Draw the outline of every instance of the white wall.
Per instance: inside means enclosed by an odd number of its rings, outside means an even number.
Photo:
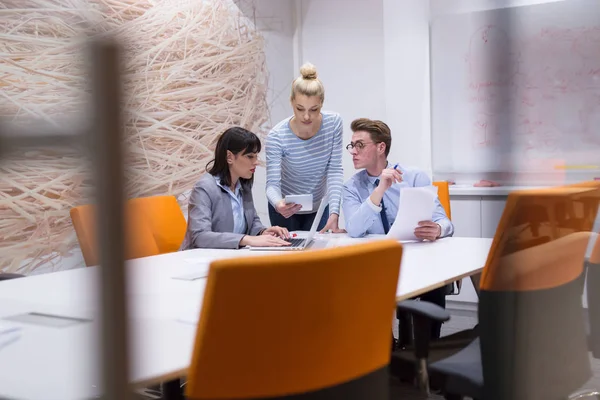
[[[349,2],[342,0],[238,0],[238,4],[251,18],[255,17],[257,26],[265,37],[267,62],[270,75],[269,100],[271,112],[271,126],[290,115],[289,94],[291,80],[298,75],[300,65],[307,61],[314,63],[326,88],[325,109],[339,112],[344,120],[344,145],[350,141],[351,133],[349,126],[353,118],[364,117],[383,120],[391,127],[393,138],[390,159],[432,173],[430,116],[429,35],[429,21],[443,14],[468,12],[548,2],[543,0],[356,0]],[[265,191],[265,168],[259,168],[255,176],[254,196],[257,210],[264,224],[269,224]],[[355,172],[349,155],[345,153],[343,159],[345,180]]]
[[[326,108],[341,113],[345,123],[345,138],[347,143],[350,136],[349,125],[352,119],[362,116],[383,119],[392,129],[393,140],[390,159],[425,170],[432,174],[430,116],[429,35],[429,20],[444,14],[469,12],[542,3],[561,0],[399,0],[357,0],[350,2],[339,0],[297,0],[301,13],[301,33],[300,48],[296,68],[304,61],[310,61],[315,64],[326,87]],[[349,177],[354,171],[349,155],[344,155],[344,177]]]
[[[250,19],[255,21],[256,26],[265,38],[265,49],[266,61],[269,74],[268,101],[270,112],[270,120],[264,127],[269,129],[292,112],[289,102],[289,92],[294,70],[293,40],[296,29],[294,21],[294,0],[240,0],[236,2],[240,8]],[[268,204],[265,193],[266,179],[266,168],[262,166],[256,170],[253,192],[255,206],[263,224],[270,225],[268,215]],[[263,151],[260,157],[265,161],[263,141]]]
[[[343,0],[301,0],[301,49],[298,62],[309,61],[315,64],[326,87],[326,108],[341,113],[345,124],[345,143],[350,142],[351,132],[349,127],[352,120],[361,117],[384,120],[390,126],[393,138],[390,159],[404,164],[418,167],[430,172],[431,157],[429,127],[429,67],[428,36],[429,0],[368,0],[348,2]],[[344,155],[344,174],[347,179],[355,172],[349,154]]]
[[[350,122],[360,117],[384,120],[391,127],[393,138],[390,160],[431,171],[430,119],[429,108],[429,41],[428,37],[429,0],[365,0],[349,2],[342,0],[254,0],[258,26],[267,40],[267,65],[272,76],[270,91],[271,117],[273,125],[292,114],[288,99],[291,80],[299,74],[299,67],[306,61],[315,64],[326,89],[325,109],[340,113],[344,121],[344,145],[351,139]],[[255,176],[254,196],[257,210],[264,224],[268,224],[267,205],[264,193],[265,181],[265,169],[260,167]],[[344,177],[349,178],[355,171],[349,154],[345,152],[343,157]],[[343,214],[340,221],[343,227]]]
[[[311,62],[317,67],[318,73],[326,89],[324,109],[340,113],[344,123],[344,144],[349,143],[351,137],[350,124],[353,119],[364,117],[386,120],[384,65],[384,55],[383,6],[381,1],[314,0],[299,0],[299,7],[301,15],[301,43],[294,75],[299,75],[299,66],[304,62]],[[347,179],[355,172],[349,153],[345,152],[343,158],[344,175]]]
[[[255,12],[257,28],[265,35],[267,63],[270,74],[269,103],[271,107],[271,126],[292,113],[289,103],[290,82],[299,74],[299,67],[306,61],[315,64],[326,89],[325,109],[340,113],[344,121],[344,145],[351,139],[350,123],[354,118],[365,117],[383,120],[390,125],[394,137],[389,159],[431,171],[429,99],[429,63],[428,38],[429,0],[367,0],[348,2],[344,0],[257,0],[250,2],[242,0],[237,2],[250,18]],[[259,168],[255,176],[254,196],[256,208],[263,222],[268,225],[267,201],[264,192],[266,180],[264,168]],[[343,157],[344,177],[349,178],[355,171],[349,154],[345,152]],[[340,222],[343,227],[343,214]]]
[[[472,12],[496,9],[529,5],[549,3],[563,0],[479,0],[475,1],[469,0],[430,0],[431,6],[431,14],[432,18],[444,14],[454,14]]]
[[[430,0],[430,19],[432,20],[443,15],[473,12],[504,8],[530,5],[546,3],[557,1],[565,1],[563,0],[480,0],[476,1],[466,0],[455,0],[451,1],[445,0]],[[462,293],[458,296],[453,296],[447,297],[449,301],[465,302],[459,307],[465,307],[469,308],[469,304],[477,303],[478,299],[474,289],[469,279],[464,279]],[[484,202],[478,206],[489,206],[490,204]],[[458,305],[455,304],[449,307],[455,307]],[[431,132],[428,136],[431,137]]]
[[[393,137],[391,157],[402,164],[419,168],[431,174],[430,96],[429,77],[429,0],[383,0],[384,20],[384,35],[385,55],[384,59],[385,75],[385,105],[387,112],[387,122],[392,129]]]

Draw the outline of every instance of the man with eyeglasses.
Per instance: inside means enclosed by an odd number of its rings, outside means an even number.
[[[389,163],[387,159],[391,144],[391,132],[388,125],[381,121],[362,118],[352,121],[351,128],[353,132],[351,143],[345,146],[352,156],[355,169],[364,169],[358,172],[345,183],[343,189],[343,207],[346,229],[350,237],[361,237],[367,234],[386,234],[395,220],[402,189],[408,187],[431,186],[431,181],[427,174],[420,170]],[[436,206],[430,221],[421,221],[415,231],[415,236],[420,239],[433,241],[446,236],[452,236],[454,229],[440,202],[436,198]],[[426,300],[444,307],[447,288],[443,287],[420,296],[422,300]],[[432,338],[440,338],[441,323],[432,323]]]

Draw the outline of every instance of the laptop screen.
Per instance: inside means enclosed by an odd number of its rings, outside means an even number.
[[[322,217],[324,210],[328,204],[328,200],[325,196],[321,201],[321,203],[317,212],[309,233],[306,240],[307,243],[313,238],[316,233],[318,227]]]

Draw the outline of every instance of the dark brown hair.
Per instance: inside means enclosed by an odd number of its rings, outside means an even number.
[[[215,150],[214,159],[209,162],[206,167],[208,173],[214,176],[218,176],[224,186],[231,186],[231,176],[229,170],[229,166],[227,162],[227,152],[228,150],[235,154],[259,153],[261,150],[261,142],[257,135],[241,127],[231,127],[224,132],[219,138]],[[252,185],[253,181],[253,177],[249,179],[240,178],[241,185]]]
[[[385,152],[386,158],[388,155],[390,150],[391,144],[391,131],[388,125],[383,122],[379,120],[372,120],[365,118],[361,118],[354,120],[351,124],[351,129],[353,132],[360,131],[365,131],[369,133],[371,138],[374,143],[384,143],[386,146]]]

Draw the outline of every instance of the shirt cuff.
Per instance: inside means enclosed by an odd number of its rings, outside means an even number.
[[[436,222],[441,228],[441,231],[440,238],[443,238],[449,236],[452,232],[452,226],[449,220],[441,220]]]
[[[375,205],[370,198],[369,196],[366,201],[366,202],[369,206],[375,213],[379,213],[382,211],[382,207],[380,206]]]

